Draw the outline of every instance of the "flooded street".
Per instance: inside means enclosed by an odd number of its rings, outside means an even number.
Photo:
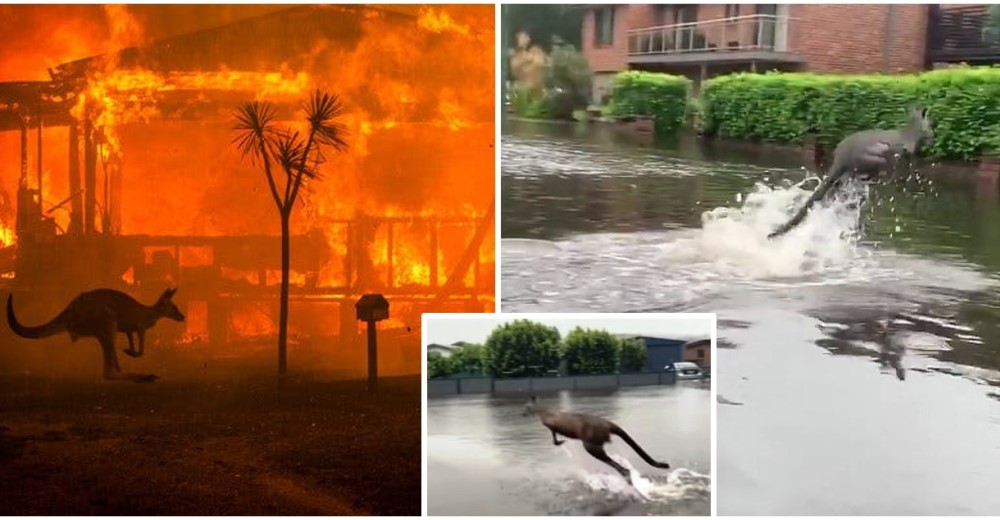
[[[427,410],[428,513],[432,515],[709,515],[711,490],[710,439],[711,396],[707,382],[683,382],[676,385],[632,388],[599,392],[578,391],[539,395],[540,403],[558,409],[593,414],[616,422],[653,457],[671,463],[671,470],[652,469],[619,438],[605,447],[610,456],[633,470],[634,489],[617,473],[585,452],[580,442],[571,440],[554,447],[549,431],[534,417],[522,416],[526,398],[473,395],[428,399]]]
[[[973,188],[946,181],[947,172],[872,187],[862,216],[845,199],[816,211],[798,228],[776,242],[765,238],[809,192],[794,185],[806,177],[798,152],[765,153],[685,145],[671,151],[638,145],[606,128],[514,122],[506,122],[502,146],[502,310],[506,312],[716,312],[719,316],[719,352],[712,371],[723,403],[718,409],[718,513],[723,514],[875,515],[884,514],[990,514],[1000,510],[1000,497],[986,490],[1000,476],[1000,316],[1000,206],[980,198]]]

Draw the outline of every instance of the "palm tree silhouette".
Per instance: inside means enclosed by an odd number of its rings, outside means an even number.
[[[324,147],[340,153],[348,148],[346,126],[337,120],[344,114],[344,106],[337,94],[325,93],[318,90],[311,94],[309,101],[304,106],[308,130],[305,134],[293,129],[277,127],[275,107],[268,102],[250,101],[241,104],[235,115],[237,122],[234,129],[237,133],[233,141],[243,157],[253,164],[262,166],[281,220],[281,273],[278,351],[278,373],[283,376],[287,371],[287,340],[290,252],[290,219],[301,187],[305,179],[319,180],[319,167],[326,159]]]

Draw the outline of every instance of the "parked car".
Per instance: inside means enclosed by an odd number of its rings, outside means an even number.
[[[678,380],[695,379],[700,379],[704,377],[704,375],[700,367],[696,364],[692,362],[674,362],[667,365],[663,371],[675,373]]]

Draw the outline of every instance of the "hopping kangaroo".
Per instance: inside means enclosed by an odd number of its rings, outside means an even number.
[[[181,322],[186,318],[171,300],[177,289],[167,289],[152,306],[146,306],[125,293],[110,289],[97,289],[82,293],[71,301],[63,311],[49,322],[38,326],[25,326],[18,322],[13,310],[12,295],[7,296],[7,321],[12,330],[19,336],[30,339],[44,338],[66,331],[73,342],[82,337],[94,337],[100,344],[103,356],[104,379],[121,379],[139,382],[150,382],[158,378],[153,374],[122,373],[120,369],[115,350],[115,337],[118,332],[126,333],[130,348],[122,350],[131,357],[143,356],[145,332],[154,326],[160,318],[168,318]],[[133,341],[133,333],[138,336],[138,351]]]
[[[934,135],[925,108],[913,108],[910,113],[908,124],[901,129],[889,130],[864,130],[847,136],[838,144],[834,151],[833,164],[823,182],[810,197],[793,218],[770,234],[767,238],[773,238],[784,234],[801,223],[815,203],[826,197],[829,191],[837,186],[846,174],[853,173],[866,180],[874,177],[889,164],[889,160],[893,155],[905,153],[914,156],[932,141]]]
[[[606,452],[603,445],[611,441],[611,435],[616,435],[622,439],[645,461],[650,465],[657,468],[670,469],[669,463],[656,461],[649,455],[620,427],[612,422],[602,418],[586,414],[557,411],[538,405],[536,397],[532,396],[525,408],[524,416],[537,415],[541,421],[551,432],[554,445],[559,446],[566,441],[558,439],[557,434],[568,438],[580,440],[589,454],[613,468],[632,484],[630,472],[611,458]]]

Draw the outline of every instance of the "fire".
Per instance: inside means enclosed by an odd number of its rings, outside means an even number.
[[[329,29],[293,52],[244,57],[239,45],[192,47],[196,63],[185,69],[180,58],[161,68],[156,60],[95,59],[72,100],[71,114],[80,123],[89,119],[98,148],[98,183],[109,177],[119,181],[121,235],[222,237],[279,235],[278,220],[261,171],[243,161],[232,145],[232,113],[239,101],[260,100],[282,107],[282,127],[302,118],[300,106],[314,88],[339,94],[347,106],[348,151],[328,157],[320,169],[320,179],[305,186],[292,217],[292,235],[299,238],[315,232],[326,246],[328,259],[321,266],[293,267],[290,277],[293,296],[342,287],[380,291],[415,288],[435,297],[469,250],[476,226],[494,196],[494,9],[489,5],[422,7],[415,18],[357,6],[300,6],[289,8],[344,12],[357,19],[347,30]],[[225,255],[180,248],[176,258],[182,284],[189,272],[218,278],[220,291],[260,291],[273,294],[281,275],[274,264],[220,266]],[[157,35],[137,22],[127,5],[105,7],[108,34],[101,38],[74,32],[79,48],[57,54],[51,65],[154,41]],[[43,213],[69,196],[67,128],[45,128]],[[494,241],[491,233],[478,248],[478,277],[475,264],[457,281],[460,288],[473,288],[492,311]],[[227,327],[244,337],[275,333],[276,310],[269,303],[232,312]],[[21,164],[10,160],[0,163],[0,195],[17,193]],[[392,316],[401,323],[417,326],[422,308],[393,303]],[[0,211],[0,247],[14,244],[14,215]],[[136,285],[145,275],[141,265],[115,274],[126,284]],[[0,134],[0,146],[14,154],[20,153],[17,131]],[[377,229],[363,228],[368,217],[379,223]],[[96,203],[109,206],[99,188]],[[306,254],[292,247],[293,262]],[[344,32],[358,40],[339,41]],[[430,253],[433,243],[439,251],[435,260]],[[323,315],[340,328],[331,312]],[[27,150],[33,162],[34,144]],[[35,185],[33,168],[28,183]],[[150,250],[143,259],[150,266]]]
[[[0,222],[0,246],[5,247],[12,246],[15,242],[15,235],[14,230],[8,227],[4,226],[2,222]]]
[[[437,33],[448,31],[464,36],[468,36],[470,31],[468,27],[457,23],[450,17],[448,13],[431,8],[425,7],[420,10],[418,17],[418,26],[429,31]]]

